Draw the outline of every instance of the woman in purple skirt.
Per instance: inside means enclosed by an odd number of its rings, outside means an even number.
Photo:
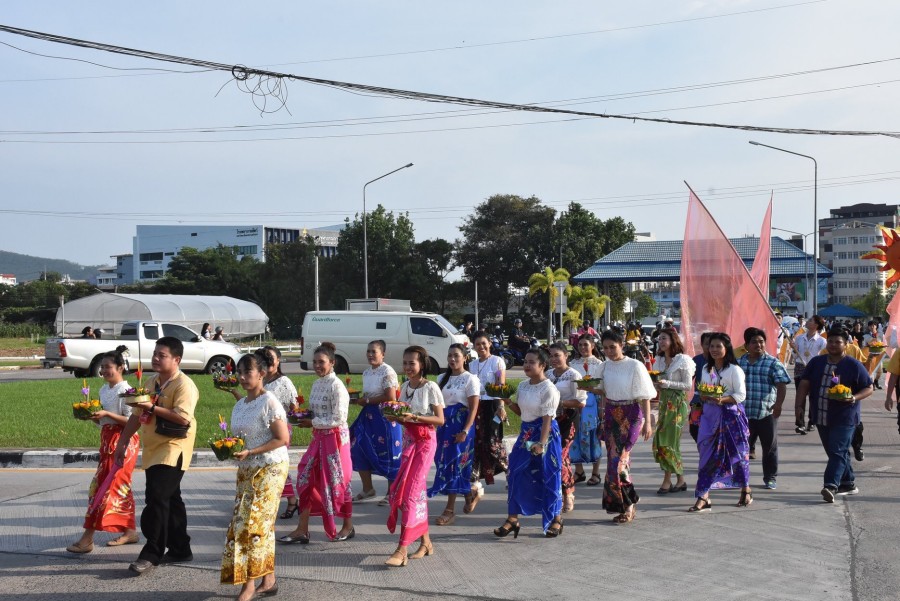
[[[742,403],[746,396],[744,373],[737,364],[730,337],[726,333],[716,332],[709,335],[709,360],[701,370],[701,379],[698,388],[702,404],[702,412],[697,443],[700,457],[697,483],[695,492],[696,502],[688,511],[695,512],[709,511],[712,506],[709,497],[710,489],[741,488],[741,495],[737,507],[747,507],[753,500],[750,487],[749,438],[749,427]]]

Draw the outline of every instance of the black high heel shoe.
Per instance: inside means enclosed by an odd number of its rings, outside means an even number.
[[[517,538],[520,530],[520,525],[518,520],[514,521],[507,519],[502,526],[493,530],[494,535],[498,537],[506,537],[512,532],[515,540]]]
[[[742,491],[741,494],[740,499],[736,506],[739,507],[746,507],[750,505],[753,501],[752,491]]]
[[[552,521],[550,526],[545,533],[545,537],[554,538],[562,535],[563,531],[564,525],[562,518],[557,517]]]
[[[293,517],[297,513],[299,508],[297,503],[291,504],[289,502],[285,510],[279,517],[281,519],[289,519]]]

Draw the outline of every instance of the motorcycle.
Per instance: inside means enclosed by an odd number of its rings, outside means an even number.
[[[511,351],[503,346],[502,335],[498,336],[496,333],[490,337],[491,345],[490,351],[492,355],[495,355],[501,358],[504,362],[506,370],[510,370],[515,364],[515,358]]]

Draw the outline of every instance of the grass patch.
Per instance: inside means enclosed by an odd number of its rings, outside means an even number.
[[[4,415],[0,423],[0,448],[96,448],[99,443],[99,429],[93,422],[76,420],[72,417],[71,403],[81,399],[81,380],[74,378],[63,380],[5,382],[0,385],[0,409]],[[213,388],[211,375],[188,375],[198,387],[200,398],[195,413],[198,426],[195,448],[206,448],[208,439],[218,431],[218,414],[222,415],[229,421],[234,402],[232,395]],[[290,375],[299,392],[308,398],[311,386],[317,377],[313,375]],[[294,428],[293,445],[306,446],[312,437],[309,429]],[[519,433],[520,425],[519,417],[509,411],[510,426],[504,428],[507,434]],[[101,378],[88,378],[94,399],[104,382]],[[351,404],[349,411],[349,424],[354,421],[361,408]],[[362,389],[361,375],[350,376],[352,387]]]
[[[41,365],[40,360],[17,360],[19,361],[4,360],[0,357],[0,366],[37,366]]]

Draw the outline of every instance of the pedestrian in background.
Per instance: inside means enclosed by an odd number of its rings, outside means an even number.
[[[766,333],[762,329],[751,327],[744,331],[744,341],[749,353],[740,358],[738,364],[745,373],[746,397],[743,405],[748,422],[749,436],[749,458],[755,458],[755,443],[758,438],[762,449],[763,482],[766,489],[775,489],[778,471],[778,458],[777,425],[786,395],[787,385],[791,380],[783,364],[765,351],[766,341]]]
[[[679,335],[672,327],[662,329],[658,337],[658,350],[653,369],[659,372],[659,376],[654,385],[659,394],[659,417],[653,439],[654,459],[664,473],[664,479],[657,492],[659,494],[683,492],[688,489],[685,482],[680,442],[684,425],[688,417],[689,411],[686,395],[693,387],[695,365],[691,358],[685,354]],[[677,475],[674,486],[671,481],[672,474]]]

